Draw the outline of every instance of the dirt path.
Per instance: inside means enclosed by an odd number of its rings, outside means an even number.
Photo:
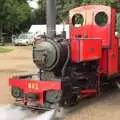
[[[15,50],[9,53],[4,54],[0,54],[0,104],[4,104],[11,103],[14,101],[10,95],[10,89],[8,85],[8,78],[13,75],[18,75],[22,74],[23,75],[29,73],[35,73],[36,69],[36,68],[32,61],[32,48],[30,47],[15,47]],[[80,104],[73,108],[72,107],[70,112],[69,110],[69,116],[66,116],[65,120],[120,120],[120,92],[118,91],[114,91],[116,92],[110,92],[105,95],[104,95],[99,98],[92,99],[86,100],[81,101]]]
[[[8,81],[9,77],[16,75],[20,75],[20,74],[22,75],[35,72],[35,66],[32,61],[32,48],[30,47],[16,47],[15,46],[14,51],[13,51],[9,53],[0,54],[0,82],[1,80],[0,85],[0,89],[1,93],[0,91],[1,97],[0,96],[1,100],[0,98],[0,104],[4,104],[12,102],[12,98],[10,96],[10,89],[8,85]]]
[[[96,98],[92,98],[85,100],[81,101],[78,105],[69,111],[69,116],[66,117],[65,120],[120,120],[120,91],[116,90],[115,90],[108,92],[101,96],[102,97]]]

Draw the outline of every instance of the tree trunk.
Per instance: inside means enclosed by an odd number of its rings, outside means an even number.
[[[0,39],[1,45],[4,45],[4,41],[3,34],[3,26],[1,22],[0,24]]]

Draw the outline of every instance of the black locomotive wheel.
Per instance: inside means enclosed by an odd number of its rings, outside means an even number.
[[[73,96],[69,99],[66,100],[65,104],[68,106],[73,106],[77,104],[78,102],[78,97],[79,96],[75,95]]]
[[[116,80],[115,85],[116,83],[117,88],[120,89],[120,80]]]

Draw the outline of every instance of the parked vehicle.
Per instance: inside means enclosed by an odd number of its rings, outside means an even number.
[[[28,33],[23,33],[19,35],[17,39],[15,39],[14,44],[15,45],[32,45],[33,43],[33,35]]]

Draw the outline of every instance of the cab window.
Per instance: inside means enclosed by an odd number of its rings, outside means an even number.
[[[79,27],[83,26],[84,20],[83,16],[80,14],[75,14],[72,19],[72,22],[73,26],[78,27]]]
[[[96,14],[95,18],[95,22],[98,26],[102,26],[101,27],[106,25],[108,21],[108,17],[106,13],[104,12],[100,12]]]

